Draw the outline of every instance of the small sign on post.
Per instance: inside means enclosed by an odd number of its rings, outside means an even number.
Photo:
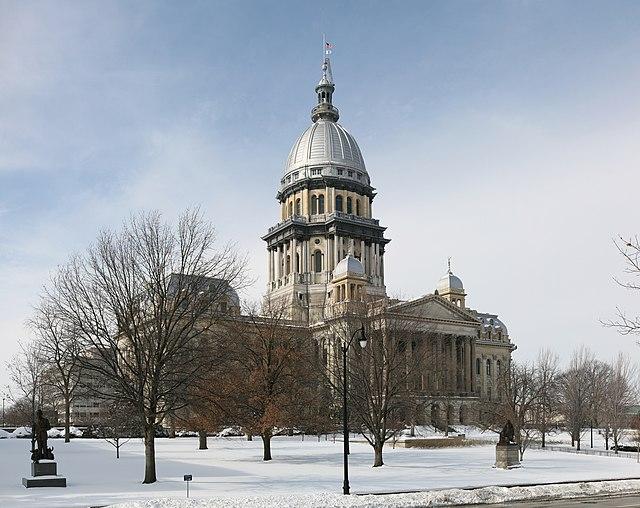
[[[186,483],[186,497],[189,498],[189,482],[192,481],[192,475],[188,474],[190,475],[184,475],[184,480]]]

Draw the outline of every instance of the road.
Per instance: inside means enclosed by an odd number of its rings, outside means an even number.
[[[593,507],[614,508],[640,508],[640,495],[634,494],[634,495],[614,497],[598,497],[575,499],[543,501],[512,502],[508,503],[485,505],[481,505],[484,507],[499,507],[512,506],[515,508],[581,508]]]

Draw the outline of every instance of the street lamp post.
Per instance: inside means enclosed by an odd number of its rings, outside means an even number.
[[[343,469],[344,473],[343,486],[343,495],[350,495],[350,488],[348,476],[349,433],[348,424],[347,391],[348,386],[347,379],[347,353],[353,341],[357,334],[361,334],[359,341],[362,348],[366,347],[366,339],[364,330],[364,326],[363,326],[354,332],[348,342],[343,341],[342,345],[343,361]]]

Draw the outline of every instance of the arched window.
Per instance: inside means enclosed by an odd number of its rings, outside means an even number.
[[[486,361],[486,374],[487,376],[491,376],[491,361],[492,360],[488,359]]]
[[[496,365],[496,372],[498,376],[501,374],[501,361],[499,360],[497,360]]]
[[[323,193],[318,196],[318,213],[320,214],[324,214],[325,212],[325,201]]]
[[[313,214],[317,214],[318,212],[318,197],[315,195],[313,195],[311,199],[311,213]]]
[[[481,374],[481,362],[480,358],[477,358],[476,361],[476,374],[479,375]]]
[[[352,199],[351,197],[347,197],[346,204],[346,213],[351,214],[353,213],[352,206]]]
[[[301,215],[301,200],[298,198],[295,203],[295,214],[297,215]]]
[[[313,256],[314,272],[319,274],[322,270],[322,253],[320,250],[316,250]]]
[[[356,215],[360,216],[360,200],[358,199],[356,199]]]
[[[291,270],[291,260],[290,255],[287,255],[286,257],[286,261],[285,274],[289,274]]]
[[[335,199],[335,210],[339,212],[342,212],[343,210],[343,199],[341,195],[337,195]]]
[[[293,214],[293,203],[291,200],[288,205],[288,215],[290,218]]]
[[[300,273],[301,272],[300,265],[300,256],[297,252],[295,255],[295,271],[296,273]]]

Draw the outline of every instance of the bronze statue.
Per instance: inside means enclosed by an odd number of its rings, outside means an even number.
[[[507,421],[500,434],[498,445],[503,445],[515,443],[515,431],[513,426],[510,420]]]
[[[48,434],[47,431],[51,429],[51,427],[48,419],[44,417],[41,409],[38,409],[36,413],[36,419],[34,423],[32,431],[33,435],[32,442],[33,444],[34,438],[37,445],[37,450],[32,444],[31,460],[36,463],[43,459],[54,460],[53,447],[47,447]]]

